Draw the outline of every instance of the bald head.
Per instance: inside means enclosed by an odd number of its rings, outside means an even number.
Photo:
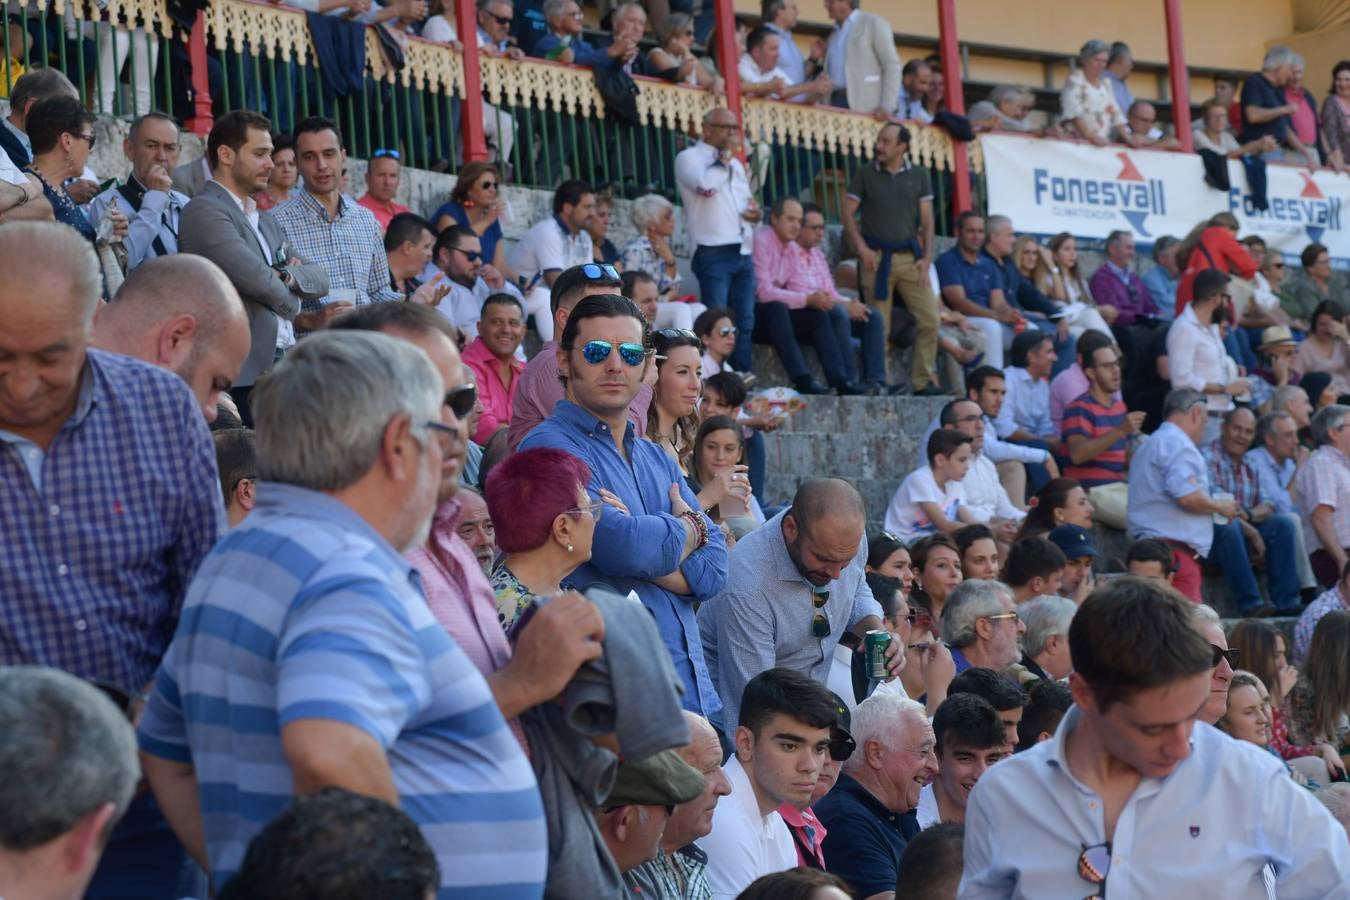
[[[825,519],[865,522],[865,509],[861,496],[849,482],[835,477],[806,480],[798,489],[792,503],[792,515],[800,526],[810,532],[817,523]]]
[[[738,128],[738,122],[735,114],[730,109],[719,107],[708,111],[704,116],[702,122],[702,135],[703,141],[719,150],[727,150],[734,146],[739,141]]]
[[[147,260],[132,271],[111,302],[100,311],[94,329],[94,347],[125,354],[175,372],[190,385],[208,421],[213,421],[219,396],[236,378],[250,347],[249,323],[238,293],[222,270],[204,257],[176,253]]]

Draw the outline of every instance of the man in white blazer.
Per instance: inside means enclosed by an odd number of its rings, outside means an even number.
[[[902,75],[901,63],[895,48],[893,32],[887,21],[879,16],[859,10],[860,0],[825,0],[826,11],[835,24],[835,28],[829,37],[824,68],[836,87],[832,104],[855,110],[871,111],[876,119],[883,121],[894,116]]]

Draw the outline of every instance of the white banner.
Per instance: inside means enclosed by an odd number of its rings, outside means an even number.
[[[1256,210],[1244,166],[1239,160],[1227,162],[1232,188],[1226,193],[1207,184],[1202,161],[1198,154],[1141,150],[996,134],[981,136],[990,212],[1009,215],[1018,231],[1049,236],[1064,230],[1082,238],[1103,239],[1116,229],[1131,230],[1138,244],[1148,248],[1161,235],[1184,237],[1195,224],[1225,209],[1239,218],[1242,235],[1257,234],[1293,259],[1311,242],[1326,244],[1336,265],[1350,267],[1350,231],[1342,215],[1350,198],[1350,176],[1283,165],[1265,166],[1267,210]]]

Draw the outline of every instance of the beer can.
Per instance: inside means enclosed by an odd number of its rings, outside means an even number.
[[[869,678],[876,681],[880,681],[890,677],[887,665],[887,651],[892,640],[890,633],[884,630],[869,630],[865,636],[866,665]]]

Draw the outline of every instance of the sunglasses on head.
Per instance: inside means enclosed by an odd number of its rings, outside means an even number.
[[[693,332],[686,329],[668,328],[664,328],[655,332],[655,335],[667,341],[675,341],[684,340],[698,345],[699,340]]]
[[[395,160],[401,160],[401,155],[399,150],[395,149],[377,149],[371,153],[371,158],[381,158],[385,157],[394,159]]]
[[[582,353],[587,362],[593,365],[597,365],[605,361],[610,355],[612,349],[617,349],[621,360],[630,367],[636,367],[642,364],[647,354],[646,348],[641,343],[627,343],[615,344],[599,340],[589,342],[582,347]]]
[[[1222,660],[1227,659],[1231,667],[1235,670],[1239,667],[1240,654],[1237,648],[1225,650],[1211,643],[1212,657],[1212,668],[1217,668],[1220,664]]]
[[[596,264],[592,263],[581,266],[582,274],[587,278],[591,280],[620,280],[620,275],[617,269],[613,265],[605,264]]]
[[[477,399],[476,385],[471,384],[459,386],[448,391],[444,398],[444,403],[458,419],[465,419],[473,412]]]

